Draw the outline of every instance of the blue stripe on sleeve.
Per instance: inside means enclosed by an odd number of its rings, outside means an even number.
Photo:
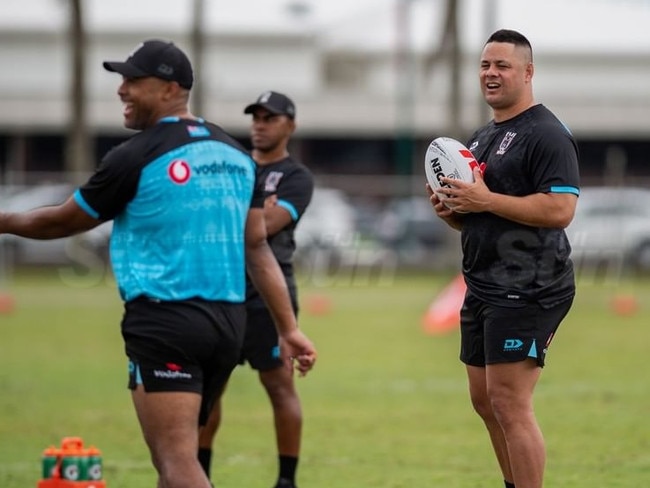
[[[99,214],[86,203],[81,194],[78,188],[74,193],[73,197],[77,204],[88,214],[95,219],[99,219]]]
[[[550,188],[550,192],[555,193],[569,193],[573,194],[578,195],[580,194],[580,190],[578,188],[570,186],[553,186]]]
[[[290,203],[284,200],[279,200],[278,199],[277,204],[288,211],[293,221],[297,220],[299,216],[297,211],[295,207]]]

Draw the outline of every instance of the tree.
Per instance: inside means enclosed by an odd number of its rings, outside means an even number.
[[[68,129],[65,158],[65,169],[69,173],[73,183],[81,183],[87,172],[91,171],[93,166],[86,112],[87,99],[85,69],[86,34],[83,19],[82,0],[70,0],[69,4],[70,12],[70,23],[68,33],[71,63],[71,74],[69,90],[70,117],[68,123]]]
[[[451,90],[449,96],[449,120],[447,132],[451,137],[462,138],[461,113],[461,86],[462,54],[460,43],[458,25],[458,18],[459,0],[446,0],[444,23],[438,44],[425,59],[425,73],[431,73],[438,63],[447,63],[449,68],[450,84]]]
[[[205,42],[204,23],[205,4],[204,0],[194,0],[193,5],[193,12],[191,30],[191,43],[194,61],[194,75],[195,81],[192,93],[192,110],[195,115],[204,116],[204,97],[205,91],[202,82],[203,55]]]

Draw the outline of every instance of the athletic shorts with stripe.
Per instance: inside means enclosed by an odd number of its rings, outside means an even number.
[[[561,322],[571,308],[572,299],[566,300],[546,309],[535,303],[527,304],[521,307],[510,307],[496,306],[485,302],[468,292],[461,310],[461,347],[460,358],[463,363],[474,366],[522,361],[528,358],[533,358],[540,367],[544,367],[547,350]]]
[[[272,317],[268,309],[262,306],[249,306],[246,307],[247,313],[246,332],[240,359],[240,364],[248,362],[252,369],[259,371],[267,371],[275,369],[283,365],[280,355],[279,346],[279,339],[276,327]],[[292,306],[297,317],[298,311],[297,301],[294,294],[291,295]]]
[[[122,323],[122,333],[125,343],[126,354],[129,360],[129,388],[134,389],[138,384],[142,384],[146,392],[161,392],[165,391],[194,392],[202,395],[200,422],[204,422],[218,393],[223,388],[239,359],[244,336],[246,315],[244,304],[195,299],[179,301],[159,301],[141,297],[125,303],[125,311]]]

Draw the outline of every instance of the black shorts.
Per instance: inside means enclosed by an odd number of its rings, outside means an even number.
[[[267,308],[255,306],[256,307],[247,307],[246,332],[240,358],[240,364],[248,362],[251,367],[258,371],[268,371],[279,367],[283,364],[280,358],[279,339],[276,328],[271,315]],[[297,308],[294,303],[294,313],[297,313]]]
[[[537,304],[528,304],[522,307],[512,308],[495,306],[482,301],[470,293],[467,293],[461,312],[461,347],[460,358],[463,363],[474,366],[522,361],[532,357],[540,367],[544,367],[547,350],[561,322],[571,307],[573,299],[566,300],[550,308],[544,308]]]
[[[194,392],[202,395],[201,421],[203,422],[218,393],[226,383],[239,358],[245,330],[245,305],[225,302],[212,302],[198,299],[179,301],[158,301],[140,298],[125,304],[125,311],[122,323],[122,333],[129,362],[129,388],[133,389],[140,383],[147,392],[177,391],[182,392]]]

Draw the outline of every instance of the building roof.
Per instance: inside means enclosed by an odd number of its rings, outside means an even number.
[[[338,49],[382,50],[391,49],[395,41],[395,14],[401,8],[409,8],[410,39],[416,48],[425,48],[437,40],[444,10],[445,0],[239,0],[227,3],[216,0],[204,0],[203,24],[207,32],[271,33],[296,32],[321,32],[325,45]],[[519,30],[527,36],[537,51],[563,52],[568,51],[592,52],[596,51],[636,53],[650,50],[650,0],[460,0],[460,31],[463,44],[469,49],[474,49],[482,43],[489,31],[502,27]],[[188,31],[195,2],[188,0],[83,0],[85,17],[90,31],[132,31],[140,29],[155,29],[172,34]],[[59,30],[67,25],[68,5],[60,0],[5,0],[0,3],[0,29]]]
[[[442,27],[445,0],[239,0],[227,4],[219,0],[205,0],[205,13],[201,16],[206,36],[201,83],[207,105],[201,115],[242,131],[248,122],[241,114],[242,107],[263,90],[273,89],[291,94],[299,107],[301,130],[319,134],[392,134],[405,127],[425,135],[446,129],[449,119],[451,84],[448,65],[426,68],[425,55],[436,49]],[[553,109],[576,133],[646,135],[650,122],[650,65],[647,61],[650,43],[650,0],[460,0],[460,29],[463,54],[460,81],[462,95],[461,122],[464,128],[472,127],[485,116],[476,76],[479,52],[486,37],[497,28],[506,27],[522,31],[532,42],[536,61],[535,90],[538,100]],[[38,127],[57,131],[67,119],[71,60],[67,34],[69,2],[58,0],[1,0],[0,9],[0,64],[13,67],[0,78],[0,128]],[[83,0],[87,37],[88,121],[93,127],[105,129],[122,126],[115,92],[119,79],[101,69],[101,60],[124,56],[145,37],[171,38],[189,52],[193,0]],[[414,61],[407,69],[396,63],[397,46],[408,46]]]

